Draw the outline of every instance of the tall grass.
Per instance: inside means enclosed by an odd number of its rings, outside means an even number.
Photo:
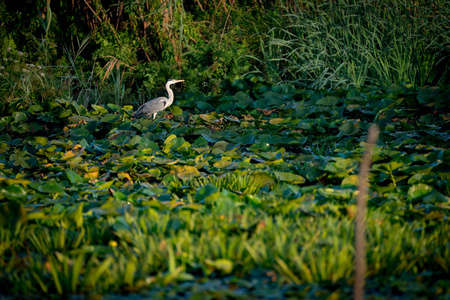
[[[319,4],[296,0],[296,5],[288,7],[281,5],[279,17],[267,33],[260,33],[261,47],[259,55],[255,55],[260,63],[257,71],[276,81],[286,81],[316,89],[337,87],[360,86],[366,84],[388,86],[394,83],[406,82],[414,85],[435,84],[443,84],[448,79],[450,62],[450,1],[442,1],[432,4],[421,4],[417,2],[397,0],[393,1],[360,1],[340,0]],[[302,8],[293,11],[292,7]]]

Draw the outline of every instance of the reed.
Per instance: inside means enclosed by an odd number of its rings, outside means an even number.
[[[402,82],[420,86],[426,84],[442,84],[447,80],[450,61],[450,41],[448,37],[450,32],[450,4],[444,0],[430,5],[398,0],[387,2],[381,1],[365,1],[357,2],[342,0],[319,4],[297,0],[295,7],[302,8],[294,11],[291,7],[281,5],[280,14],[274,26],[267,32],[260,32],[260,56],[250,56],[258,61],[257,71],[278,82],[288,82],[316,89],[369,85],[387,86]]]

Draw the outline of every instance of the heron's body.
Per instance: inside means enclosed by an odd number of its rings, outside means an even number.
[[[148,116],[153,115],[153,119],[155,119],[157,113],[167,108],[173,103],[174,97],[173,91],[170,89],[170,85],[176,83],[185,81],[183,80],[179,80],[169,79],[165,86],[168,93],[169,98],[163,97],[159,97],[152,100],[144,104],[137,109],[131,116],[136,117],[144,115]]]

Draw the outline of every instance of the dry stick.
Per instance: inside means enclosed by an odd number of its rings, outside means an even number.
[[[364,299],[364,291],[366,267],[365,250],[366,246],[365,235],[365,224],[367,204],[367,196],[369,185],[368,180],[374,148],[378,139],[379,129],[377,125],[372,125],[369,130],[367,142],[360,166],[359,182],[357,202],[357,206],[355,230],[355,248],[356,252],[355,265],[354,300],[360,300]]]
[[[198,5],[199,5],[199,6],[201,10],[201,11],[205,11],[204,10],[199,0],[196,0]]]
[[[102,21],[101,18],[98,16],[97,11],[96,13],[86,0],[84,0],[85,3],[88,7],[93,13],[97,18],[101,24]]]

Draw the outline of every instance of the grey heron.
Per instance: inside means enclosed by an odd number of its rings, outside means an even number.
[[[170,85],[180,82],[184,82],[184,80],[169,79],[165,86],[168,93],[169,98],[163,97],[159,97],[152,100],[144,104],[137,109],[132,115],[132,117],[136,117],[144,115],[148,116],[153,115],[153,119],[155,119],[158,112],[163,110],[170,106],[173,103],[174,97],[173,91],[171,90]]]

